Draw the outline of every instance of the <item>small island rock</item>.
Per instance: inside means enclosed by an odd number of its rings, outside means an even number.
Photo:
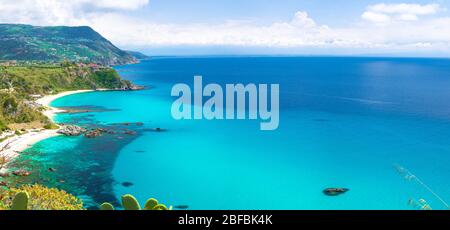
[[[323,193],[328,196],[336,196],[341,195],[349,191],[349,189],[345,188],[328,188],[324,190],[323,189]]]
[[[68,125],[63,127],[57,132],[60,134],[62,134],[66,136],[79,136],[87,131],[87,130],[81,127],[73,125]]]

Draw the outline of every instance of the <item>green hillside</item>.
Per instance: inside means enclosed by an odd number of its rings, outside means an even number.
[[[0,24],[0,60],[13,60],[59,62],[66,60],[81,62],[90,62],[105,65],[116,65],[129,64],[138,62],[137,58],[129,53],[118,48],[91,28],[86,26],[80,27],[68,27],[64,26],[52,27],[39,27],[27,25],[7,24]]]

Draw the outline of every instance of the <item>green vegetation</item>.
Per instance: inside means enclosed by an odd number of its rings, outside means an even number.
[[[123,196],[122,197],[122,205],[125,210],[141,210],[141,206],[139,204],[137,200],[134,196],[128,194]],[[157,200],[153,198],[149,198],[151,199],[148,199],[145,205],[143,210],[172,210],[172,207],[167,208],[164,204],[159,204]],[[112,204],[108,203],[104,203],[100,206],[100,210],[105,210],[109,211],[114,210],[114,206]]]
[[[52,62],[60,62],[66,60],[81,62],[98,63],[104,65],[116,65],[136,63],[137,59],[129,53],[118,48],[91,28],[86,26],[78,27],[68,27],[64,26],[52,27],[37,27],[29,25],[7,24],[0,24],[0,60],[22,60],[31,61],[29,60]]]
[[[53,188],[49,188],[39,185],[25,185],[19,188],[14,188],[6,191],[0,195],[0,210],[83,210],[83,204],[81,200],[66,192],[65,191]]]
[[[83,89],[97,89],[101,88],[112,89],[128,89],[133,88],[132,82],[122,80],[115,70],[111,68],[99,66],[92,64],[77,64],[69,62],[65,62],[61,64],[21,64],[9,65],[3,64],[0,68],[0,131],[6,131],[9,125],[36,122],[33,126],[35,128],[43,127],[47,129],[52,129],[57,128],[41,112],[42,108],[33,101],[37,98],[41,96],[65,91]]]

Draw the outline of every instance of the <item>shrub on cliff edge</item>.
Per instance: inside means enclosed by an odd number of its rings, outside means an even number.
[[[28,210],[83,210],[83,202],[76,197],[62,190],[54,188],[48,188],[41,185],[25,185],[18,188],[13,188],[0,195],[0,210],[5,209],[10,209],[14,198],[19,192],[27,192],[29,195]]]

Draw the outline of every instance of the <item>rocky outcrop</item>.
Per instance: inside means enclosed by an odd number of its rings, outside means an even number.
[[[88,138],[95,138],[100,136],[104,133],[107,133],[108,131],[108,130],[100,128],[96,128],[98,129],[95,129],[85,133],[85,137]]]
[[[116,89],[116,90],[125,91],[131,91],[142,90],[146,88],[143,86],[136,85],[131,82],[127,80],[122,80],[121,85],[121,87]]]
[[[82,135],[82,134],[87,132],[87,130],[81,127],[73,125],[68,125],[63,127],[57,132],[60,134],[62,134],[66,136],[78,136]]]

